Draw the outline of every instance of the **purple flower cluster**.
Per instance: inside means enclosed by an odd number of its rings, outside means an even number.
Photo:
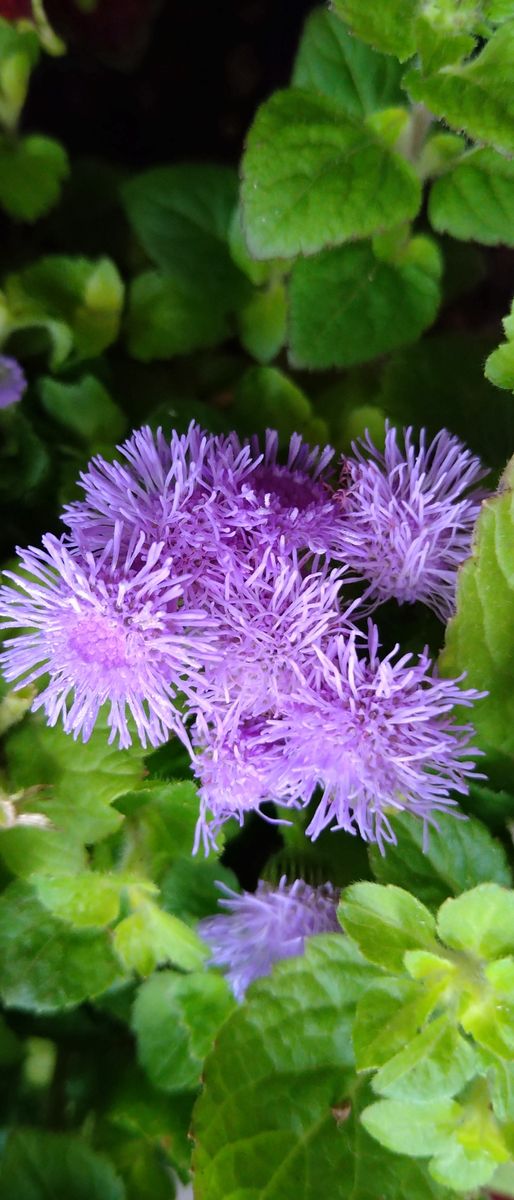
[[[242,1000],[249,985],[256,979],[269,974],[275,962],[285,958],[303,955],[305,938],[321,933],[342,932],[337,917],[338,892],[328,883],[314,889],[300,878],[289,886],[284,875],[275,889],[264,881],[259,882],[255,893],[244,892],[237,894],[224,885],[218,884],[227,897],[218,901],[225,913],[204,919],[199,923],[198,930],[211,949],[211,964],[223,968],[237,1000]]]
[[[193,422],[184,435],[138,430],[121,448],[117,462],[95,458],[80,479],[85,498],[66,507],[62,537],[45,536],[42,548],[20,551],[20,568],[0,590],[4,629],[15,633],[4,641],[4,677],[19,686],[46,677],[33,706],[73,735],[88,739],[101,709],[106,711],[111,740],[128,747],[135,732],[144,745],[156,746],[175,733],[188,747],[199,784],[200,812],[197,841],[209,845],[224,822],[272,801],[285,811],[318,801],[308,830],[313,838],[329,826],[384,843],[393,837],[389,814],[405,807],[430,822],[435,811],[455,805],[454,793],[465,793],[474,769],[470,727],[454,723],[453,706],[470,706],[478,694],[435,676],[427,656],[402,655],[398,648],[380,659],[377,627],[358,628],[359,614],[386,599],[426,601],[442,615],[451,611],[457,567],[468,554],[483,468],[456,439],[444,431],[428,446],[423,435],[417,451],[407,430],[404,453],[389,429],[383,455],[368,440],[345,461],[340,480],[332,469],[332,448],[310,448],[295,434],[282,462],[276,433],[268,431],[264,442],[207,434]],[[348,601],[347,581],[365,580],[363,601]]]

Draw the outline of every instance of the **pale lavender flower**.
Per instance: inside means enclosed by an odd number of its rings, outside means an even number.
[[[201,677],[195,700],[197,707],[208,714],[215,713],[217,721],[227,727],[237,727],[241,720],[283,711],[292,691],[313,678],[319,670],[319,661],[312,648],[324,645],[330,635],[350,629],[349,614],[341,611],[340,593],[345,571],[331,570],[312,561],[310,574],[302,574],[302,564],[293,553],[290,559],[256,554],[247,563],[257,560],[258,565],[248,577],[242,569],[220,582],[212,573],[205,586],[205,608],[215,622],[223,654]]]
[[[358,577],[370,583],[365,596],[375,605],[394,597],[400,604],[421,601],[433,609],[443,621],[453,613],[457,568],[470,553],[472,531],[485,493],[477,488],[486,473],[477,457],[454,436],[443,430],[428,444],[424,429],[420,433],[419,448],[414,445],[410,428],[404,432],[404,449],[398,444],[396,429],[387,427],[384,453],[378,451],[368,435],[364,441],[353,446],[353,457],[345,459],[343,485],[339,493],[341,520],[337,554]]]
[[[381,660],[378,656],[378,631],[370,622],[367,655],[359,654],[355,636],[336,637],[326,653],[316,650],[323,670],[323,681],[314,689],[305,689],[282,720],[268,722],[268,737],[274,725],[278,742],[288,762],[292,795],[308,803],[320,787],[323,793],[306,833],[315,839],[329,825],[382,845],[396,840],[388,815],[407,809],[429,823],[434,823],[434,813],[451,809],[457,802],[451,793],[468,794],[468,778],[479,778],[472,758],[481,752],[470,745],[473,727],[458,725],[451,713],[454,706],[469,707],[482,695],[473,689],[463,690],[458,681],[434,677],[426,652],[415,659],[410,653],[398,657],[398,646]]]
[[[151,540],[165,542],[177,565],[187,558],[190,570],[196,560],[199,580],[210,561],[229,569],[234,555],[242,556],[256,544],[282,546],[286,553],[295,548],[325,553],[336,536],[340,520],[339,509],[324,477],[334,450],[308,447],[297,434],[292,436],[285,466],[278,463],[278,436],[273,430],[267,432],[263,451],[257,438],[243,445],[235,433],[223,437],[205,433],[193,422],[184,436],[173,432],[169,441],[159,429],[155,435],[148,427],[136,432],[119,449],[123,462],[109,463],[97,456],[80,479],[86,496],[65,509],[62,517],[80,543],[96,550],[111,535],[115,518],[123,520],[126,530],[143,529]]]
[[[234,730],[227,731],[216,721],[209,723],[200,714],[197,720],[193,738],[197,751],[192,765],[199,782],[200,810],[195,839],[194,854],[202,843],[206,852],[216,844],[217,833],[226,821],[233,817],[242,825],[245,815],[251,811],[258,811],[262,817],[261,805],[270,800],[298,808],[300,803],[295,801],[296,781],[290,778],[284,747],[276,733],[264,718],[244,721]],[[274,820],[266,815],[268,821]]]
[[[338,507],[333,498],[333,492],[327,481],[327,470],[335,452],[331,446],[310,448],[296,432],[291,436],[286,464],[279,463],[279,445],[277,431],[267,429],[262,452],[259,440],[256,436],[249,441],[256,467],[241,489],[241,498],[248,512],[250,530],[257,524],[258,536],[275,543],[284,538],[287,549],[308,549],[316,553],[327,553],[333,544],[339,525]],[[232,438],[237,442],[235,433]]]
[[[284,875],[276,888],[260,880],[255,893],[244,892],[238,894],[222,884],[218,884],[227,897],[218,901],[227,913],[203,919],[197,929],[212,951],[210,963],[224,969],[236,999],[241,1002],[249,985],[256,979],[269,974],[276,961],[304,954],[306,938],[319,933],[342,932],[337,919],[338,892],[330,883],[314,888],[299,879],[289,886]]]
[[[27,631],[6,639],[2,656],[4,677],[22,687],[48,673],[49,682],[33,702],[33,710],[43,708],[51,726],[61,718],[65,731],[88,740],[103,704],[109,705],[110,743],[117,737],[122,748],[131,744],[130,717],[143,745],[164,742],[172,731],[188,743],[183,717],[176,704],[177,692],[185,691],[212,651],[209,623],[204,614],[183,607],[184,578],[176,576],[160,542],[145,546],[144,533],[133,537],[127,549],[123,548],[122,529],[118,526],[102,554],[95,558],[50,535],[43,537],[43,549],[20,550],[22,573],[4,572],[14,583],[0,588],[1,628]]]
[[[0,410],[8,407],[20,401],[27,387],[27,382],[23,371],[17,360],[11,357],[0,355]]]
[[[85,498],[66,506],[62,518],[82,548],[97,550],[103,548],[113,535],[115,525],[122,521],[125,539],[130,540],[135,529],[143,531],[150,542],[163,542],[176,561],[182,559],[195,542],[192,506],[191,502],[201,474],[208,437],[192,422],[187,434],[180,435],[173,431],[170,439],[166,439],[161,428],[155,434],[148,426],[136,431],[118,448],[122,461],[107,462],[100,454],[92,459],[86,472],[81,473],[79,482],[85,493]]]

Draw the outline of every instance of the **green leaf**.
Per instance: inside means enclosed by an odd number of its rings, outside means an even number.
[[[292,273],[290,288],[290,358],[294,366],[325,368],[335,366],[349,366],[367,361],[418,338],[420,334],[435,319],[440,299],[439,279],[441,271],[441,260],[435,243],[424,237],[415,237],[409,244],[402,257],[395,263],[378,260],[369,244],[342,247],[296,263]]]
[[[125,1195],[124,1186],[110,1163],[77,1137],[37,1130],[20,1129],[10,1132],[0,1165],[0,1189],[3,1200],[91,1200],[124,1200]]]
[[[373,0],[333,0],[333,6],[338,16],[348,24],[352,33],[365,42],[388,54],[396,55],[402,62],[415,53],[416,47],[414,26],[418,7],[417,0],[389,0],[383,4],[378,4]]]
[[[152,261],[173,279],[178,295],[195,295],[207,314],[210,307],[219,309],[222,316],[235,307],[246,290],[244,278],[231,257],[228,247],[229,228],[238,193],[237,174],[232,168],[196,164],[154,168],[131,179],[122,186],[122,198],[130,221],[138,237]]]
[[[508,340],[489,355],[485,365],[485,376],[497,387],[514,390],[514,301],[509,314],[502,322]]]
[[[112,1081],[114,1086],[109,1089],[109,1105],[104,1109],[105,1133],[101,1140],[102,1145],[110,1143],[110,1131],[131,1137],[136,1144],[151,1145],[160,1151],[159,1158],[167,1164],[170,1160],[182,1172],[189,1172],[192,1146],[188,1133],[191,1121],[191,1113],[196,1093],[182,1093],[172,1096],[153,1087],[144,1071],[129,1059],[120,1077]]]
[[[425,76],[416,71],[410,72],[404,81],[413,100],[425,103],[429,110],[452,127],[464,132],[471,138],[487,143],[500,152],[510,154],[514,153],[514,97],[511,85],[511,66],[514,49],[514,19],[499,27],[477,57],[463,63],[447,65],[444,70]]]
[[[214,346],[228,337],[229,328],[223,308],[213,304],[206,293],[199,293],[194,283],[183,284],[181,280],[155,271],[147,271],[137,277],[130,286],[126,331],[127,348],[130,354],[144,362],[160,359],[166,359],[198,349]]]
[[[447,1099],[415,1103],[411,1101],[389,1100],[379,1101],[365,1110],[361,1118],[365,1128],[384,1146],[396,1153],[422,1157],[428,1157],[444,1150],[460,1115],[460,1108],[454,1100]]]
[[[49,796],[43,791],[35,806],[74,840],[90,843],[111,833],[123,822],[120,814],[109,808],[113,801],[138,784],[142,777],[144,751],[138,744],[125,751],[108,744],[105,717],[100,717],[88,743],[73,742],[60,727],[50,728],[40,716],[33,716],[11,732],[6,741],[6,752],[12,786],[21,789],[43,784],[49,784],[52,790]]]
[[[514,246],[514,163],[493,150],[475,149],[460,158],[449,171],[436,180],[430,192],[428,213],[431,223],[436,230],[466,241],[477,241],[489,245],[504,244]]]
[[[122,438],[126,428],[126,419],[105,388],[95,376],[87,374],[72,383],[66,383],[47,377],[41,377],[38,385],[43,408],[55,421],[88,444],[116,442]]]
[[[4,340],[12,334],[28,330],[45,332],[50,342],[50,367],[55,371],[66,362],[95,357],[114,341],[118,334],[124,292],[122,282],[114,263],[106,258],[93,260],[52,255],[39,260],[19,273],[7,277],[0,306],[0,331]]]
[[[28,878],[34,873],[49,875],[64,873],[73,875],[82,871],[85,866],[84,850],[77,840],[72,840],[61,830],[55,827],[40,828],[19,825],[0,829],[0,856],[10,872],[21,878]],[[38,807],[38,799],[31,801],[36,811]]]
[[[133,1013],[133,1028],[137,1038],[138,1058],[154,1086],[170,1093],[194,1090],[199,1086],[204,1059],[211,1048],[220,1027],[236,1003],[226,982],[220,975],[204,972],[184,976],[171,972],[162,972],[147,981],[139,990]]]
[[[406,812],[392,817],[392,824],[398,839],[396,845],[389,846],[386,856],[382,856],[375,847],[370,847],[370,858],[374,874],[380,883],[402,885],[431,908],[437,908],[450,894],[455,896],[483,882],[493,881],[508,888],[513,882],[504,847],[495,840],[484,825],[476,819],[458,820],[451,814],[438,814],[437,828],[431,828],[427,834],[419,820]]]
[[[350,34],[336,15],[324,9],[316,9],[307,19],[296,57],[292,79],[293,86],[326,96],[339,104],[348,116],[362,119],[378,110],[406,102],[400,86],[401,70],[393,59],[376,53],[362,42]]]
[[[13,217],[31,223],[48,212],[58,200],[63,180],[67,177],[69,170],[67,155],[62,146],[53,139],[34,135],[16,141],[0,137],[0,204]]]
[[[406,1043],[415,1038],[434,1006],[434,1001],[428,990],[423,990],[419,984],[405,978],[378,978],[365,992],[358,1002],[352,1037],[358,1070],[374,1069],[383,1065],[405,1047]]]
[[[149,975],[159,965],[171,963],[185,971],[193,971],[199,969],[208,955],[208,949],[193,930],[178,918],[158,908],[156,904],[148,901],[140,906],[137,911],[122,920],[116,927],[113,934],[113,944],[126,969],[136,971],[143,976]]]
[[[430,1165],[430,1172],[437,1181],[458,1191],[468,1191],[488,1182],[494,1174],[497,1164],[508,1160],[509,1154],[496,1122],[485,1108],[472,1102],[465,1108],[453,1100],[420,1102],[385,1100],[366,1108],[362,1116],[364,1127],[384,1146],[396,1153],[424,1157],[433,1156]]]
[[[0,413],[0,489],[4,496],[9,498],[9,504],[15,499],[26,503],[31,494],[44,480],[49,470],[49,454],[43,443],[19,408],[14,409],[10,408]],[[1,312],[2,300],[0,292],[0,328],[2,323]]]
[[[511,20],[514,16],[514,5],[513,0],[485,0],[484,7],[485,16],[493,23],[501,24],[505,21]]]
[[[24,23],[22,27],[12,21],[0,19],[0,123],[14,135],[27,94],[31,71],[37,64],[40,52],[39,40],[35,31]]]
[[[198,815],[198,802],[197,789],[192,781],[166,783],[154,782],[122,797],[116,806],[127,815],[126,825],[127,833],[124,860],[125,869],[136,869],[142,874],[148,874],[158,882],[173,863],[183,856],[191,858]],[[132,853],[129,847],[129,838],[133,843]]]
[[[365,237],[408,220],[418,212],[421,198],[419,181],[409,165],[380,141],[371,129],[346,115],[339,107],[323,97],[298,89],[289,89],[274,94],[259,110],[249,134],[242,166],[243,176],[242,193],[243,215],[249,249],[256,258],[289,257],[298,254],[312,254],[327,245]]]
[[[441,670],[447,676],[455,678],[466,672],[466,685],[487,691],[488,695],[476,703],[473,710],[473,721],[478,737],[478,743],[484,750],[513,756],[514,748],[514,503],[511,481],[513,466],[512,459],[506,470],[499,494],[484,502],[476,528],[472,555],[460,569],[457,588],[457,611],[446,630],[446,647],[441,658]]]
[[[352,956],[351,945],[337,934],[311,939],[304,957],[284,961],[276,966],[271,977],[253,984],[245,1003],[230,1016],[218,1034],[214,1050],[205,1062],[204,1089],[197,1103],[193,1123],[196,1147],[194,1159],[195,1187],[204,1200],[232,1200],[243,1195],[250,1200],[319,1200],[320,1196],[337,1196],[339,1200],[398,1200],[399,1196],[415,1200],[434,1200],[442,1195],[417,1164],[390,1158],[369,1139],[358,1120],[364,1092],[352,1073],[350,1030],[355,1000],[365,985],[365,964]]]
[[[233,889],[238,890],[237,877],[214,858],[206,859],[198,856],[192,857],[179,857],[165,874],[161,882],[161,893],[162,905],[167,911],[191,924],[211,914],[218,912],[218,901],[220,897],[220,888],[216,885],[220,882]]]
[[[120,903],[120,894],[123,884],[121,880],[94,872],[83,872],[72,877],[60,876],[32,876],[31,882],[39,902],[56,917],[77,928],[102,927],[109,925],[118,915]]]
[[[286,341],[287,296],[285,286],[280,280],[258,291],[241,307],[237,316],[239,335],[243,347],[260,362],[265,363],[274,359]]]
[[[463,1029],[472,1035],[477,1043],[495,1056],[507,1060],[507,1065],[511,1066],[514,1053],[514,957],[510,956],[488,964],[483,970],[484,984],[480,993],[471,994],[470,1002],[462,1007],[460,1021]],[[514,1081],[512,1074],[510,1079],[504,1076],[499,1080],[503,1093],[501,1099],[503,1105],[512,1103],[511,1095],[505,1095],[505,1087],[507,1083],[509,1093]]]
[[[103,1138],[100,1145],[101,1150],[108,1154],[113,1167],[120,1175],[125,1188],[126,1200],[171,1200],[175,1193],[171,1182],[169,1166],[160,1146],[138,1137],[134,1137],[121,1131],[110,1130],[109,1135]]]
[[[281,446],[286,447],[292,434],[297,431],[308,440],[327,440],[328,432],[323,422],[316,419],[310,402],[301,389],[280,370],[270,367],[251,367],[242,376],[236,388],[234,405],[231,410],[237,429],[243,434],[262,433],[268,428],[277,429]]]
[[[463,1087],[477,1072],[479,1063],[476,1051],[461,1035],[447,1015],[443,1015],[430,1022],[415,1038],[411,1040],[377,1072],[372,1081],[373,1090],[380,1095],[401,1100],[422,1101],[443,1100],[457,1095]]]
[[[85,1000],[98,995],[120,979],[120,967],[106,933],[72,930],[66,923],[54,917],[41,905],[32,889],[27,884],[19,882],[9,885],[0,898],[0,994],[4,1003],[18,1008],[46,1012],[73,1007]]]
[[[369,961],[394,972],[402,970],[405,951],[413,949],[435,949],[435,921],[429,910],[415,898],[401,888],[391,886],[383,887],[376,883],[364,882],[351,885],[344,891],[339,909],[341,921],[346,932],[357,944],[360,950]]]
[[[437,930],[441,940],[454,949],[467,951],[486,959],[494,959],[514,953],[514,892],[501,887],[494,883],[484,883],[455,899],[448,899],[440,909],[437,920]]]

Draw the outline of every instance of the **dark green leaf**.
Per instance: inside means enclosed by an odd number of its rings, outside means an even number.
[[[512,886],[512,877],[505,852],[501,844],[495,840],[484,825],[476,819],[460,820],[449,814],[438,814],[437,827],[425,830],[419,820],[406,812],[392,817],[392,824],[398,839],[396,845],[388,846],[387,854],[382,857],[375,847],[370,847],[370,856],[374,874],[380,883],[391,883],[405,887],[431,908],[436,908],[450,895],[457,895],[482,882],[492,880],[507,887]]]
[[[43,1012],[69,1008],[104,991],[121,977],[120,965],[113,952],[107,934],[90,931],[75,931],[62,921],[54,917],[39,903],[33,890],[26,883],[14,883],[9,886],[0,898],[0,994],[5,1005]]]
[[[319,367],[346,366],[368,361],[386,352],[416,339],[435,318],[440,300],[439,282],[441,262],[437,247],[428,238],[416,237],[411,241],[402,257],[396,262],[380,261],[369,244],[342,247],[296,263],[292,273],[290,289],[290,357],[295,366]]]
[[[237,177],[235,171],[227,167],[195,164],[164,167],[149,170],[132,179],[122,187],[122,196],[129,219],[149,256],[161,270],[172,277],[179,294],[196,282],[196,295],[205,297],[205,310],[211,305],[225,312],[234,307],[245,289],[242,275],[230,256],[228,245],[229,226],[237,200]]]
[[[259,362],[266,363],[274,359],[282,347],[286,339],[287,296],[284,283],[279,281],[255,292],[241,308],[238,314],[239,337],[244,348]]]
[[[139,990],[134,1008],[133,1028],[137,1038],[139,1060],[154,1085],[170,1093],[190,1091],[198,1088],[205,1057],[211,1049],[220,1026],[235,1006],[235,1001],[225,980],[217,974],[206,972],[181,976],[173,972],[161,972],[146,982]]]
[[[0,1167],[0,1189],[3,1200],[124,1200],[125,1191],[122,1183],[112,1166],[105,1158],[93,1152],[87,1144],[76,1137],[60,1134],[27,1129],[12,1132],[9,1136]]]
[[[53,419],[87,443],[104,443],[115,442],[121,438],[126,428],[126,419],[105,388],[95,376],[85,375],[73,383],[66,383],[46,377],[40,378],[39,387],[42,405]]]
[[[301,433],[309,441],[325,441],[328,437],[328,432],[323,422],[316,418],[310,402],[302,390],[280,370],[270,367],[251,367],[244,373],[236,389],[234,406],[231,411],[238,430],[243,434],[262,433],[268,428],[277,429],[281,446],[287,446],[293,432]]]
[[[68,158],[62,146],[53,139],[32,135],[17,142],[6,138],[0,139],[0,204],[12,216],[21,220],[31,222],[44,215],[58,200],[62,183],[68,173]]]
[[[321,8],[315,10],[307,19],[295,62],[292,83],[297,87],[324,95],[337,102],[350,117],[363,118],[378,110],[405,103],[405,96],[400,87],[401,69],[392,58],[378,54],[348,32],[341,21],[335,14]]]
[[[491,245],[499,244],[514,245],[514,163],[492,150],[473,150],[460,158],[450,170],[435,181],[430,192],[429,203],[429,216],[431,223],[436,230],[467,241],[476,241]]]
[[[225,310],[210,299],[208,295],[197,287],[194,280],[187,283],[157,271],[148,271],[137,277],[130,286],[126,333],[127,346],[130,354],[144,362],[160,359],[168,359],[180,354],[186,354],[196,349],[213,346],[225,339],[229,331]]]

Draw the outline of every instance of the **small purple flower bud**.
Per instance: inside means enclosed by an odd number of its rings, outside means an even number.
[[[23,371],[17,360],[11,357],[0,355],[0,409],[5,409],[15,404],[20,401],[27,387],[27,382]]]
[[[248,987],[255,979],[267,975],[278,960],[304,954],[305,938],[319,933],[342,932],[337,919],[338,892],[329,882],[315,889],[300,879],[289,886],[284,875],[276,888],[263,881],[259,882],[255,893],[244,892],[237,894],[222,884],[218,884],[227,897],[219,901],[220,906],[227,910],[225,914],[207,918],[199,923],[198,932],[212,950],[211,964],[224,968],[236,999],[242,1001]]]

